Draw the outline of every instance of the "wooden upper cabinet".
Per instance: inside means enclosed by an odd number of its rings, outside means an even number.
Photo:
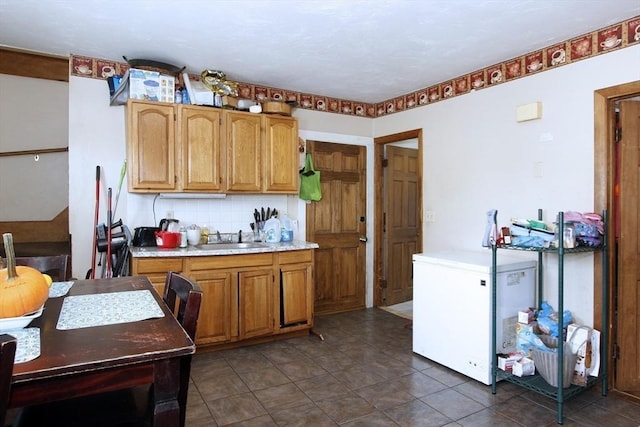
[[[262,186],[262,178],[261,169],[262,161],[261,116],[257,114],[240,112],[226,112],[226,120],[227,168],[227,187],[229,191],[261,192]]]
[[[180,182],[182,190],[209,191],[224,191],[226,186],[223,179],[224,159],[224,152],[221,139],[221,131],[222,115],[220,110],[204,107],[180,106],[178,107],[178,123],[177,128],[181,134],[178,143],[180,153],[181,177]]]
[[[175,174],[175,114],[173,105],[148,102],[130,102],[127,109],[128,115],[127,137],[128,141],[128,183],[129,191],[138,192],[154,192],[172,190],[176,189]]]
[[[263,180],[265,192],[274,193],[296,193],[298,190],[298,178],[299,156],[297,148],[298,144],[298,124],[296,119],[290,117],[274,116],[265,116],[265,135],[264,176]]]
[[[298,142],[298,124],[295,118],[235,111],[192,105],[180,105],[134,100],[129,100],[127,110],[128,179],[130,192],[154,192],[271,193],[294,194],[298,192],[298,180],[299,156],[297,150]]]

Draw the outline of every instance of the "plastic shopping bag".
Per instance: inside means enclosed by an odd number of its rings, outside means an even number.
[[[312,159],[310,153],[307,153],[306,155],[304,168],[300,172],[300,190],[299,195],[301,199],[311,201],[320,201],[322,198],[322,193],[320,179],[320,171],[316,171],[314,168]]]

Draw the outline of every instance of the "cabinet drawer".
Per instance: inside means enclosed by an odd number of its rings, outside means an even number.
[[[206,257],[192,257],[187,260],[187,264],[189,271],[217,269],[224,268],[224,269],[233,268],[250,267],[272,265],[273,263],[273,254],[269,253],[264,254],[229,255],[222,255]]]
[[[288,251],[279,253],[279,264],[304,263],[312,261],[313,257],[313,250],[298,250],[296,251]]]
[[[133,273],[136,274],[146,275],[150,273],[166,273],[170,271],[179,272],[183,271],[183,258],[173,258],[157,257],[159,258],[137,259],[133,259]]]

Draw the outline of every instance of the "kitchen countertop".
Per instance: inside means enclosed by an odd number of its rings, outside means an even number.
[[[202,256],[225,255],[236,255],[288,251],[314,249],[320,247],[317,243],[302,241],[294,241],[290,242],[270,243],[264,243],[264,247],[258,247],[235,249],[224,248],[220,249],[204,249],[193,246],[182,248],[165,249],[156,247],[133,247],[130,249],[132,258],[159,257],[181,257]]]

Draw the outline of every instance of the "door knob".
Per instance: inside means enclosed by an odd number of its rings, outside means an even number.
[[[360,237],[359,240],[361,242],[366,243],[368,241],[367,237]]]

